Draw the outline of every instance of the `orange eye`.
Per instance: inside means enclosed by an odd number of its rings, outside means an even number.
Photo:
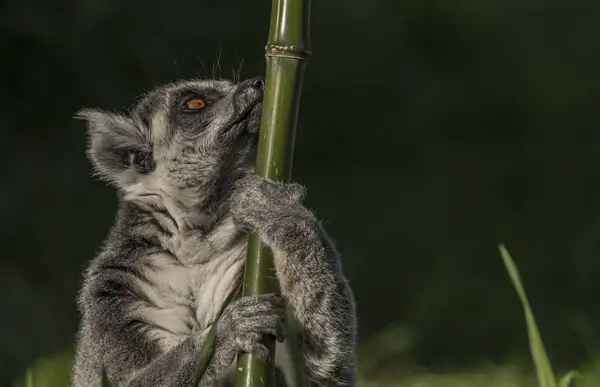
[[[206,102],[203,99],[199,98],[194,98],[186,102],[185,106],[189,109],[202,109],[206,106]]]

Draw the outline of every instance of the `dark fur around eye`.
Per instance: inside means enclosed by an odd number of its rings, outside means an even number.
[[[186,113],[198,113],[204,110],[205,109],[190,109],[187,105],[188,102],[194,99],[200,99],[204,101],[208,107],[209,104],[210,106],[210,99],[203,95],[197,94],[191,94],[184,97],[180,105],[180,110]]]
[[[119,150],[115,151],[119,158],[121,163],[126,167],[130,167],[131,166],[132,156],[132,151],[125,149],[121,150]]]
[[[146,151],[134,151],[131,156],[132,162],[136,169],[140,173],[148,173],[155,169],[155,163],[152,152]]]

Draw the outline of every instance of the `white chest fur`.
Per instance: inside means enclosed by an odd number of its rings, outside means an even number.
[[[136,284],[142,294],[142,300],[136,304],[131,313],[148,325],[147,334],[158,342],[165,351],[179,343],[192,333],[202,331],[213,321],[220,308],[241,274],[244,258],[245,246],[240,244],[215,256],[206,262],[189,265],[184,265],[169,253],[160,253],[147,256],[140,269],[144,278]]]

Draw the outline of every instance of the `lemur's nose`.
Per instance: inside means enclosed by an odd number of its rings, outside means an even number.
[[[255,77],[242,82],[246,85],[252,88],[263,90],[265,85],[263,77]]]
[[[263,89],[264,87],[264,80],[261,78],[255,80],[251,83],[252,87],[254,87],[259,89]]]

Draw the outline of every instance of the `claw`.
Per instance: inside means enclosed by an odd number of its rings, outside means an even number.
[[[276,333],[275,337],[278,342],[283,343],[285,340],[287,336],[287,332],[286,331],[284,323],[280,324],[276,332]]]
[[[270,351],[268,350],[266,346],[260,343],[257,343],[251,351],[252,354],[264,360],[268,360],[270,355]]]
[[[240,352],[250,353],[260,358],[265,360],[269,358],[270,352],[267,347],[263,344],[261,342],[262,337],[261,334],[254,332],[249,333],[237,335],[235,340],[238,348]]]

